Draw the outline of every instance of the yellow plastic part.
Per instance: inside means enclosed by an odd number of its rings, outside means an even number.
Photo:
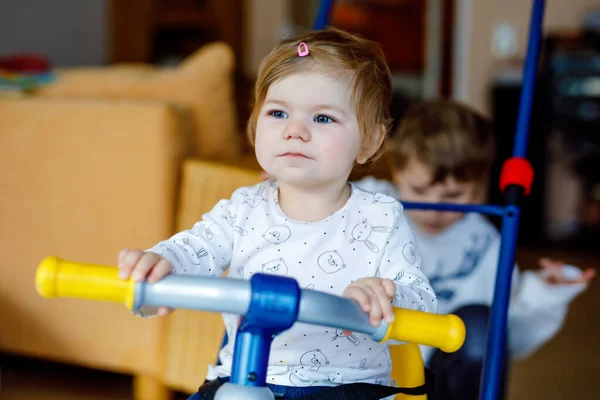
[[[386,335],[381,341],[394,340],[421,344],[441,349],[445,352],[449,353],[457,351],[461,347],[464,342],[465,336],[465,326],[463,321],[456,315],[441,315],[400,308],[394,308],[394,321],[388,328]]]
[[[392,371],[391,376],[396,382],[399,387],[419,387],[425,383],[425,371],[421,353],[418,344],[408,343],[403,345],[390,346],[390,350],[392,361]],[[428,396],[424,395],[417,396],[401,394],[397,394],[394,400],[426,400]]]
[[[128,309],[132,309],[134,303],[136,282],[132,280],[123,280],[118,277],[118,269],[114,267],[66,261],[54,256],[49,256],[44,259],[38,267],[36,274],[36,289],[41,296],[49,298],[56,297],[70,297],[124,303]]]

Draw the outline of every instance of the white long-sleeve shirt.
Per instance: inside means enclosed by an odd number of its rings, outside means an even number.
[[[423,257],[422,270],[428,277],[438,297],[438,312],[442,314],[451,313],[463,306],[474,304],[491,306],[493,298],[500,247],[500,236],[497,230],[487,219],[476,213],[468,213],[460,220],[438,235],[425,234],[415,227],[414,231]],[[513,272],[507,327],[510,355],[515,358],[525,358],[537,350],[557,333],[563,324],[571,301],[586,288],[586,284],[550,285],[543,279],[541,271],[529,271],[521,272],[516,265]],[[367,177],[356,184],[366,190],[380,192],[396,198],[399,195],[395,186],[390,182]],[[422,354],[427,363],[434,349],[421,346]]]
[[[436,313],[437,300],[427,278],[420,270],[421,258],[412,230],[403,213],[400,203],[390,197],[365,191],[353,185],[350,198],[342,208],[323,220],[316,222],[301,222],[289,218],[279,206],[277,182],[265,181],[253,187],[246,187],[236,190],[230,199],[221,201],[190,229],[179,233],[149,249],[171,260],[176,274],[221,275],[229,268],[228,277],[248,279],[255,273],[276,274],[295,278],[301,287],[341,295],[349,284],[365,277],[379,277],[392,279],[396,284],[397,292],[393,302],[395,306]],[[266,383],[282,385],[309,386],[332,386],[342,383],[363,382],[387,384],[391,369],[391,362],[388,344],[376,342],[366,335],[327,327],[296,323],[293,327],[277,336],[272,344]],[[209,366],[208,379],[230,375],[235,338],[239,319],[234,315],[224,315],[229,342],[220,352],[221,366]]]

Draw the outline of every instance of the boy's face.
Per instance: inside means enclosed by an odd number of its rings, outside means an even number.
[[[402,170],[393,171],[395,185],[398,189],[400,200],[411,202],[468,204],[479,203],[483,200],[483,186],[475,181],[458,181],[453,177],[448,177],[443,181],[432,184],[433,174],[428,166],[414,159],[409,161],[406,167]],[[425,233],[432,234],[440,233],[463,217],[464,214],[455,212],[429,211],[415,211],[407,211],[407,213],[419,229]]]
[[[361,147],[361,138],[356,114],[351,103],[352,90],[348,83],[317,71],[294,74],[272,84],[268,90],[266,98],[257,120],[255,148],[258,161],[263,169],[280,181],[302,186],[321,186],[346,180],[359,154]]]

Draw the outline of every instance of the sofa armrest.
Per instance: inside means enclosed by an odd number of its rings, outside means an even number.
[[[0,268],[0,349],[120,372],[159,375],[164,367],[163,351],[160,347],[163,323],[160,318],[146,320],[132,316],[122,305],[71,299],[43,299],[35,291],[34,280],[35,270],[44,256],[52,255],[84,262],[115,265],[118,250],[123,247],[147,247],[173,233],[178,172],[183,146],[176,113],[163,102],[90,101],[47,99],[0,100],[0,120],[3,124],[0,139],[0,188],[1,252],[5,256]]]
[[[208,365],[216,362],[225,331],[221,315],[216,313],[181,310],[177,310],[169,316],[166,338],[166,360],[165,382],[171,387],[190,393],[194,392],[202,383],[207,373]],[[177,230],[188,229],[216,204],[219,200],[230,197],[234,190],[242,186],[253,185],[260,182],[260,170],[204,161],[189,159],[183,163],[177,222]]]

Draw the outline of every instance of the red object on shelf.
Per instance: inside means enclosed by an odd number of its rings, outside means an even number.
[[[525,192],[527,196],[530,192],[534,174],[533,168],[527,159],[518,157],[513,157],[505,161],[503,165],[500,177],[500,187],[501,191],[504,191],[505,187],[509,185],[518,185],[524,188]]]
[[[421,73],[424,67],[425,2],[421,0],[376,0],[356,2],[336,2],[332,9],[331,26],[364,36],[379,43],[382,47],[388,64],[392,72],[411,73]]]
[[[50,64],[46,57],[39,55],[22,53],[24,54],[16,54],[5,57],[0,57],[0,70],[4,70],[16,73],[27,74],[37,74],[47,72],[50,70]]]

